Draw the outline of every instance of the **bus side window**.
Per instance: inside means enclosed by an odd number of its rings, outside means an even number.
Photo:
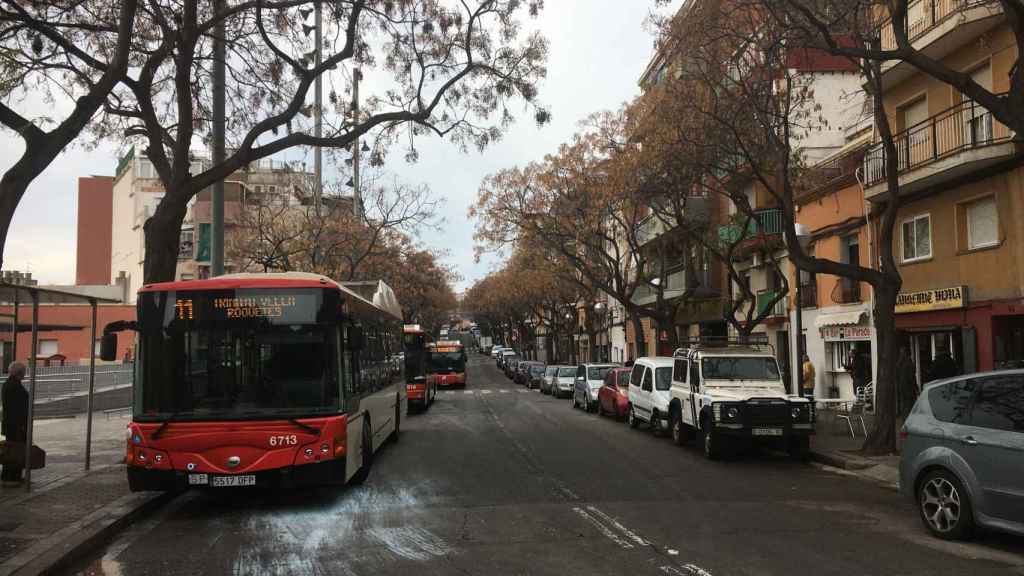
[[[337,372],[337,378],[336,382],[342,394],[341,399],[342,403],[347,402],[349,397],[353,395],[352,387],[351,364],[350,352],[346,348],[343,341],[344,335],[344,331],[340,325],[336,329],[336,338]]]

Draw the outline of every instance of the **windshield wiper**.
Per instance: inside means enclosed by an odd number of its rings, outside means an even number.
[[[321,430],[313,426],[300,422],[295,418],[291,417],[287,419],[289,423],[291,423],[300,428],[319,437]]]
[[[175,420],[176,417],[182,413],[181,411],[174,412],[164,420],[161,423],[157,430],[152,434],[151,439],[156,440],[160,438],[160,437],[168,427],[171,422]]]

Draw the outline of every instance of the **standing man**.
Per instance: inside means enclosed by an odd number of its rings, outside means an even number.
[[[898,416],[903,419],[908,416],[915,402],[919,392],[916,379],[916,366],[907,347],[903,346],[900,351],[900,356],[897,365],[897,375],[898,391],[897,395],[898,403]]]
[[[9,376],[2,386],[2,403],[3,407],[2,432],[8,442],[16,442],[24,444],[27,438],[29,394],[22,384],[26,369],[25,365],[18,362],[13,362],[8,369]],[[22,482],[22,468],[4,465],[2,473],[2,480],[3,486],[16,486]]]
[[[859,390],[865,387],[870,377],[871,370],[870,357],[863,353],[859,342],[855,342],[851,351],[848,362],[845,369],[850,373],[853,385],[853,390],[854,398],[857,398]]]
[[[803,356],[802,365],[802,378],[803,396],[809,398],[813,398],[816,384],[815,380],[816,378],[815,368],[806,352]]]

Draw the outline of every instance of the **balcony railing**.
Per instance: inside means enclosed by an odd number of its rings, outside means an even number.
[[[759,315],[771,305],[772,300],[776,298],[780,291],[764,291],[756,294],[757,309]],[[786,297],[782,297],[779,301],[775,303],[768,315],[770,317],[783,317],[787,315]]]
[[[810,284],[802,285],[800,288],[800,308],[816,308],[818,305],[818,299],[817,286],[814,282]]]
[[[782,210],[777,208],[757,210],[744,231],[743,223],[746,219],[745,215],[736,216],[740,222],[719,226],[718,231],[719,238],[722,243],[731,245],[747,239],[762,235],[778,235],[782,233]]]
[[[681,295],[686,288],[686,269],[671,273],[667,275],[662,297],[667,300]],[[647,305],[656,301],[658,294],[658,287],[649,285],[645,283],[637,287],[634,292],[633,299],[634,304],[641,305]]]
[[[833,302],[837,304],[849,304],[862,302],[862,294],[860,282],[847,278],[840,278],[836,283],[831,295]]]
[[[1007,141],[1013,137],[1013,132],[1004,125],[993,119],[991,112],[968,99],[895,135],[894,142],[898,156],[898,170],[900,174],[926,165],[966,150],[980,148]],[[885,181],[885,165],[886,159],[884,146],[880,143],[869,149],[864,158],[865,183],[868,187]]]
[[[907,15],[904,25],[908,40],[912,43],[947,20],[963,9],[985,4],[995,4],[989,0],[917,0],[909,3],[907,9]],[[881,26],[881,49],[886,50],[894,50],[897,46],[895,32],[891,20],[886,19]]]

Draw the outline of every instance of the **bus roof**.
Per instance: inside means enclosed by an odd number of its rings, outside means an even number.
[[[221,290],[256,288],[332,288],[340,292],[345,296],[362,302],[402,320],[401,309],[393,298],[383,306],[374,303],[342,284],[322,275],[302,272],[287,272],[285,273],[236,273],[209,279],[178,281],[148,284],[139,289],[138,293],[172,291]]]

